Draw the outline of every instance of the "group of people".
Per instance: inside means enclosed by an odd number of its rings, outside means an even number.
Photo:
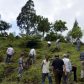
[[[71,62],[69,58],[69,55],[65,54],[64,53],[64,58],[62,59],[59,58],[59,55],[55,55],[55,59],[54,57],[53,61],[51,65],[53,67],[51,68],[53,72],[55,80],[55,84],[61,84],[61,78],[62,80],[62,84],[70,84],[72,81],[71,80],[72,66]],[[42,62],[42,84],[45,84],[45,79],[47,75],[49,82],[49,84],[52,84],[52,78],[50,72],[50,62],[48,56],[46,56],[44,60]],[[77,82],[77,78],[76,71],[77,70],[75,66],[73,66],[73,70],[74,68],[73,72],[75,72],[74,75],[74,81]]]
[[[29,68],[29,66],[35,63],[36,59],[36,50],[33,48],[31,48],[30,53],[29,51],[28,57],[26,61],[27,62],[24,62],[24,58],[25,52],[23,50],[23,53],[22,51],[18,60],[18,74],[19,80],[22,76],[23,69],[24,67]],[[7,53],[5,63],[10,64],[15,52],[14,51],[13,47],[11,46],[13,45],[9,45],[8,49],[7,47],[6,55]]]
[[[80,51],[81,42],[79,38],[77,38],[76,41],[76,50],[79,51]],[[56,45],[56,47],[59,51],[61,47],[60,39],[57,39],[55,43]],[[51,45],[51,41],[48,41],[47,43],[49,48]]]

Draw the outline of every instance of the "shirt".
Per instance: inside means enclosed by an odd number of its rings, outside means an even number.
[[[36,53],[36,52],[34,48],[30,50],[29,55],[31,56],[32,55],[33,56],[34,55],[35,57]]]
[[[42,65],[42,73],[49,73],[49,69],[50,61],[43,60]]]
[[[7,52],[8,55],[13,55],[14,53],[14,49],[11,47],[9,47],[6,52]]]
[[[63,67],[64,63],[63,60],[62,60],[58,58],[57,58],[53,61],[52,66],[55,68],[53,69],[57,69],[63,71]]]
[[[19,64],[23,64],[23,60],[21,56],[19,59]]]
[[[48,40],[48,44],[51,44],[50,40],[49,42]]]
[[[72,70],[72,66],[70,60],[67,58],[63,58],[64,64],[65,64],[66,72],[70,72]]]

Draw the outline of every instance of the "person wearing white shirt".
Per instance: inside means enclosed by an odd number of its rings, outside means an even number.
[[[14,48],[13,50],[12,45],[8,45],[10,46],[7,48],[6,54],[7,52],[6,63],[10,63],[11,59],[11,57],[12,57],[14,53]]]
[[[60,49],[60,39],[57,39],[56,42],[56,47],[59,51]]]
[[[52,84],[52,79],[49,73],[50,73],[49,68],[50,62],[48,57],[46,57],[46,59],[42,61],[42,84],[46,83],[45,82],[46,75],[48,77],[49,83],[50,84]]]
[[[72,69],[72,65],[71,64],[70,59],[69,59],[67,54],[64,54],[64,58],[63,59],[65,67],[64,71],[63,80],[63,84],[69,84],[70,83],[69,79],[70,80],[69,78],[71,74]]]
[[[52,46],[51,45],[51,41],[46,42],[48,43],[48,47]]]
[[[35,61],[36,57],[36,50],[33,48],[32,48],[29,53],[29,56],[32,60],[32,65]]]

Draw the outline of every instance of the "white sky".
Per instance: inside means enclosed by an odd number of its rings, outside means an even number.
[[[84,29],[83,30],[84,24],[84,19],[83,17],[84,13],[83,9],[84,11],[84,0],[32,0],[34,1],[36,13],[39,15],[41,15],[48,18],[50,22],[55,22],[53,21],[61,19],[67,22],[67,26],[69,30],[71,29],[76,18],[78,22],[80,27],[81,27],[83,31]],[[0,9],[1,19],[6,21],[12,24],[12,27],[9,31],[18,33],[19,32],[19,28],[16,27],[16,19],[21,10],[21,9],[25,4],[28,0],[0,0]],[[66,32],[63,33],[66,34]]]

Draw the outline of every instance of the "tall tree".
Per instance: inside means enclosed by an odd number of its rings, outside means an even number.
[[[48,18],[38,17],[39,19],[38,18],[39,22],[38,20],[38,26],[37,27],[38,31],[43,32],[43,38],[45,34],[45,33],[49,31],[50,29],[50,24],[48,20]]]
[[[0,28],[1,34],[3,30],[4,32],[5,34],[5,30],[7,30],[12,26],[10,24],[6,22],[1,20],[0,23]]]
[[[73,37],[72,38],[76,39],[77,38],[81,38],[82,37],[82,33],[81,29],[78,24],[77,20],[75,20],[73,27],[71,31],[71,34],[69,34]]]
[[[25,30],[27,35],[30,34],[31,29],[34,28],[35,20],[36,13],[34,9],[34,2],[32,0],[28,0],[24,7],[22,8],[21,12],[17,18],[17,26],[19,26],[20,30]]]
[[[58,31],[62,32],[66,30],[67,30],[67,28],[65,24],[66,24],[66,22],[61,20],[56,20],[58,21],[55,21],[54,25],[54,29],[57,33]]]

